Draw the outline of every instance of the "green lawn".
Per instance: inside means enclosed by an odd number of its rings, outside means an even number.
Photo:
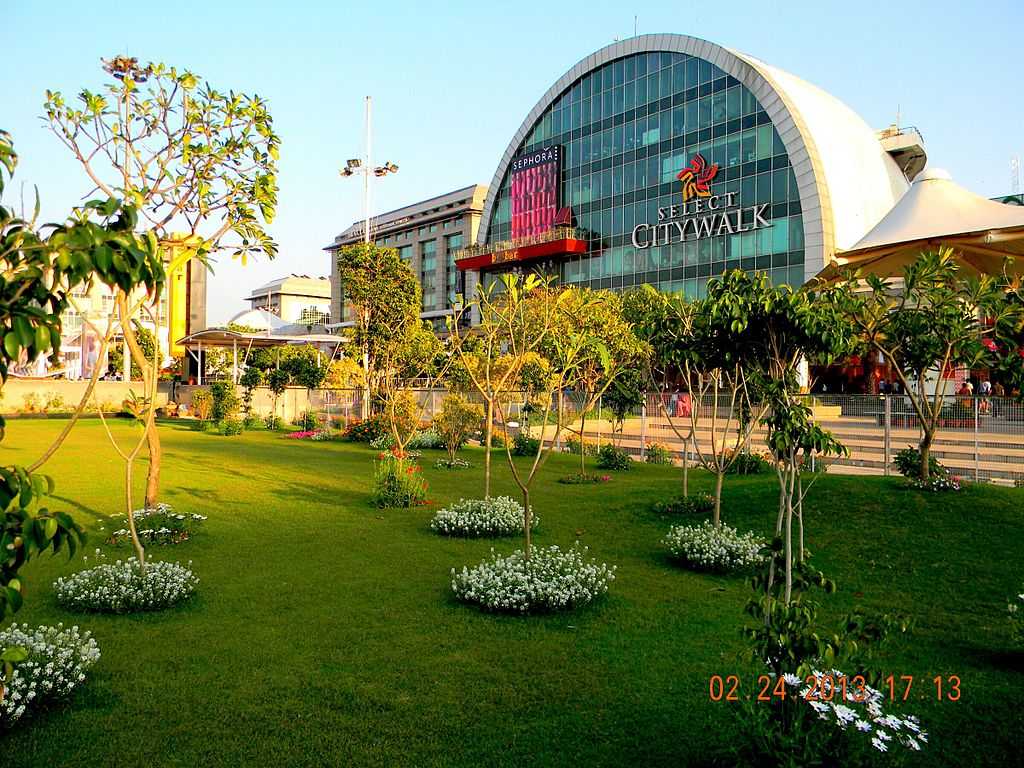
[[[229,439],[166,425],[164,499],[181,511],[209,514],[204,530],[186,545],[150,550],[153,558],[193,560],[201,591],[188,604],[161,614],[125,616],[72,615],[55,605],[52,579],[83,564],[49,557],[26,568],[27,600],[18,622],[75,623],[94,632],[104,655],[70,702],[21,722],[17,731],[0,735],[0,766],[315,766],[729,765],[726,747],[736,731],[729,704],[708,701],[711,674],[741,673],[749,692],[755,672],[738,660],[743,606],[750,592],[744,579],[691,574],[670,566],[658,548],[669,521],[650,512],[651,503],[678,490],[679,469],[637,465],[605,486],[562,486],[553,480],[576,469],[571,457],[556,457],[547,465],[533,497],[541,522],[537,542],[568,545],[577,538],[620,570],[607,599],[571,615],[523,618],[487,616],[453,601],[448,585],[450,567],[478,562],[492,548],[511,551],[517,541],[453,541],[433,535],[426,524],[438,504],[481,493],[481,471],[434,470],[434,451],[423,457],[432,505],[411,511],[380,511],[367,507],[373,452],[364,446],[289,440],[260,431]],[[826,599],[830,619],[855,605],[907,612],[918,622],[912,635],[895,641],[882,659],[887,671],[916,676],[914,697],[929,690],[934,675],[959,675],[963,694],[957,703],[914,700],[912,708],[933,735],[922,765],[1018,765],[1024,691],[1024,653],[1011,649],[1005,600],[1023,587],[1024,491],[979,487],[954,495],[926,496],[900,490],[896,479],[824,478],[812,493],[807,534],[817,565],[839,582],[839,593]],[[87,524],[119,507],[121,466],[96,421],[81,424],[46,470],[56,478],[58,502]],[[767,533],[774,521],[773,478],[727,479],[723,512],[726,522]],[[63,422],[22,420],[9,423],[0,462],[24,462],[37,455]],[[496,463],[498,492],[512,492],[503,462]],[[709,488],[708,476],[696,472],[694,487]]]

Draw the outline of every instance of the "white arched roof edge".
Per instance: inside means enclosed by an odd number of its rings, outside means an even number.
[[[823,167],[811,134],[795,106],[770,72],[760,61],[699,38],[674,34],[649,34],[615,42],[587,56],[571,68],[550,87],[525,118],[506,149],[492,179],[481,217],[477,241],[486,242],[493,207],[501,183],[517,149],[528,136],[536,121],[553,102],[580,77],[609,62],[633,54],[665,51],[685,54],[706,60],[733,77],[750,90],[768,115],[786,149],[797,183],[804,227],[805,253],[805,274],[814,275],[834,258],[834,232],[831,201]]]

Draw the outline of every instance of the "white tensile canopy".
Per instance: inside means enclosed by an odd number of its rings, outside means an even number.
[[[1009,267],[1010,274],[1020,274],[1024,265],[1024,209],[989,200],[973,193],[953,182],[949,174],[941,169],[926,169],[917,176],[910,188],[889,212],[849,250],[837,254],[836,259],[818,274],[818,279],[831,280],[847,269],[859,269],[884,277],[900,276],[905,266],[915,261],[923,251],[943,247],[953,248],[958,262],[966,269],[981,274],[1001,274],[1006,257],[1014,258]]]

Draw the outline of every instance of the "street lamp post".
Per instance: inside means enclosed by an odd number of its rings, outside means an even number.
[[[389,161],[380,166],[371,167],[371,125],[372,97],[367,96],[365,100],[365,154],[363,160],[349,159],[340,171],[342,178],[348,178],[358,174],[363,175],[364,221],[363,243],[368,246],[371,241],[370,175],[381,179],[391,173],[397,173],[399,166]],[[363,338],[363,363],[364,379],[361,412],[363,420],[369,417],[369,401],[370,395],[368,369],[369,362],[368,343]]]

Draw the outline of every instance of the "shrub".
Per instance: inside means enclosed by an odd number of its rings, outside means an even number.
[[[714,508],[714,497],[704,492],[701,492],[687,496],[681,496],[667,502],[659,502],[654,505],[654,511],[660,514],[675,515],[710,515]]]
[[[250,430],[262,428],[265,426],[265,421],[258,416],[253,414],[250,414],[245,417],[242,422],[243,428],[246,430]]]
[[[603,469],[622,471],[630,470],[632,465],[632,460],[627,452],[610,444],[606,444],[600,448],[596,464],[598,468]]]
[[[315,430],[299,430],[290,432],[284,435],[285,438],[292,439],[307,439],[318,442],[334,440],[334,436],[329,430],[319,429]]]
[[[514,436],[511,452],[512,456],[535,456],[540,448],[540,439],[530,437],[526,431],[521,430]]]
[[[64,410],[65,403],[64,398],[60,393],[51,391],[51,392],[46,393],[46,400],[43,407],[44,411],[49,412],[61,411]]]
[[[921,453],[917,448],[908,447],[897,452],[893,461],[900,474],[907,478],[916,479],[920,478],[921,464]],[[929,454],[929,477],[935,477],[948,474],[948,470],[931,454]]]
[[[570,609],[589,603],[607,591],[609,583],[614,580],[616,568],[586,557],[588,549],[577,546],[563,551],[557,546],[534,548],[528,561],[521,549],[506,556],[499,556],[492,550],[490,559],[472,568],[464,567],[461,572],[451,569],[451,588],[459,600],[476,605],[487,611],[515,613],[544,612]]]
[[[342,439],[347,441],[369,443],[382,435],[390,433],[390,429],[385,418],[380,415],[376,415],[364,420],[355,420],[346,427],[342,434]]]
[[[765,544],[764,540],[750,532],[740,535],[736,529],[724,524],[716,527],[709,520],[695,526],[673,526],[663,541],[673,559],[695,570],[726,572],[745,569],[763,561],[761,551]]]
[[[373,440],[369,441],[369,446],[374,449],[380,451],[390,451],[395,445],[395,439],[393,433],[389,431],[374,438]]]
[[[28,392],[23,397],[22,411],[28,413],[34,413],[41,412],[44,406],[43,406],[41,398],[39,394],[35,392]]]
[[[747,451],[740,451],[728,468],[725,474],[746,475],[769,473],[772,469],[772,465],[770,461],[761,455]]]
[[[738,750],[745,763],[757,765],[878,765],[882,751],[898,762],[905,755],[893,752],[900,746],[908,751],[920,751],[928,742],[928,733],[923,730],[919,719],[913,715],[886,713],[882,708],[891,701],[885,694],[865,682],[863,676],[847,675],[835,668],[825,672],[814,669],[807,675],[787,673],[778,678],[773,675],[765,675],[771,694],[768,700],[744,702],[738,706],[744,740]]]
[[[213,402],[212,396],[208,390],[196,390],[192,395],[191,404],[193,413],[198,420],[202,421],[206,421],[210,419]]]
[[[321,425],[320,418],[316,412],[306,409],[295,424],[303,431],[313,431],[318,429]]]
[[[379,454],[376,463],[371,503],[378,508],[406,508],[422,504],[426,501],[427,484],[418,465],[412,458],[405,454],[393,452]]]
[[[581,446],[579,438],[575,437],[568,437],[564,444],[564,451],[571,454],[579,455]],[[583,445],[583,449],[586,456],[597,456],[599,447],[596,443],[589,441],[584,441]]]
[[[1024,593],[1016,595],[1016,600],[1011,602],[1008,606],[1008,613],[1014,640],[1020,645],[1024,646]]]
[[[513,536],[523,531],[525,513],[521,503],[507,496],[501,496],[488,499],[463,499],[437,512],[429,524],[432,530],[443,535],[463,537]],[[532,529],[538,527],[538,518],[535,513],[532,517]]]
[[[219,434],[226,436],[235,436],[244,433],[244,424],[242,420],[236,417],[223,419],[219,424]]]
[[[211,384],[210,389],[212,404],[210,415],[212,420],[219,423],[223,421],[236,418],[241,407],[234,383],[223,381],[218,381]]]
[[[594,484],[610,482],[611,476],[606,474],[602,475],[587,473],[577,473],[558,478],[557,483],[566,484],[572,485],[577,484]]]
[[[481,406],[469,402],[464,396],[452,394],[445,397],[442,402],[440,411],[433,421],[433,427],[448,453],[449,461],[454,461],[456,453],[465,445],[471,435],[479,426],[484,419],[484,412]]]
[[[282,421],[281,417],[275,414],[272,414],[265,417],[264,422],[267,430],[274,431],[279,431],[282,427]]]
[[[653,442],[647,444],[645,454],[645,461],[650,464],[667,465],[673,464],[673,457],[671,449],[667,446],[660,443]]]
[[[76,686],[85,680],[85,673],[100,659],[100,651],[90,632],[81,632],[77,626],[66,628],[61,624],[30,629],[25,625],[14,624],[0,631],[0,650],[17,647],[27,652],[27,657],[15,665],[10,678],[6,683],[0,679],[0,728],[8,727],[32,710],[49,701],[69,696]]]
[[[115,564],[104,563],[56,580],[54,587],[58,602],[66,608],[82,612],[125,613],[162,610],[185,600],[193,594],[199,581],[189,568],[175,562],[149,561],[143,571],[135,559],[124,561],[118,560]]]
[[[430,428],[416,431],[409,440],[406,447],[410,450],[437,449],[445,448],[444,438],[439,434],[437,430],[432,427]]]
[[[161,503],[154,507],[135,510],[133,514],[137,533],[144,546],[155,545],[174,545],[190,539],[207,517],[200,514],[187,514],[174,513],[170,505]],[[111,526],[120,526],[108,536],[106,542],[112,545],[131,544],[127,516],[110,517]]]

